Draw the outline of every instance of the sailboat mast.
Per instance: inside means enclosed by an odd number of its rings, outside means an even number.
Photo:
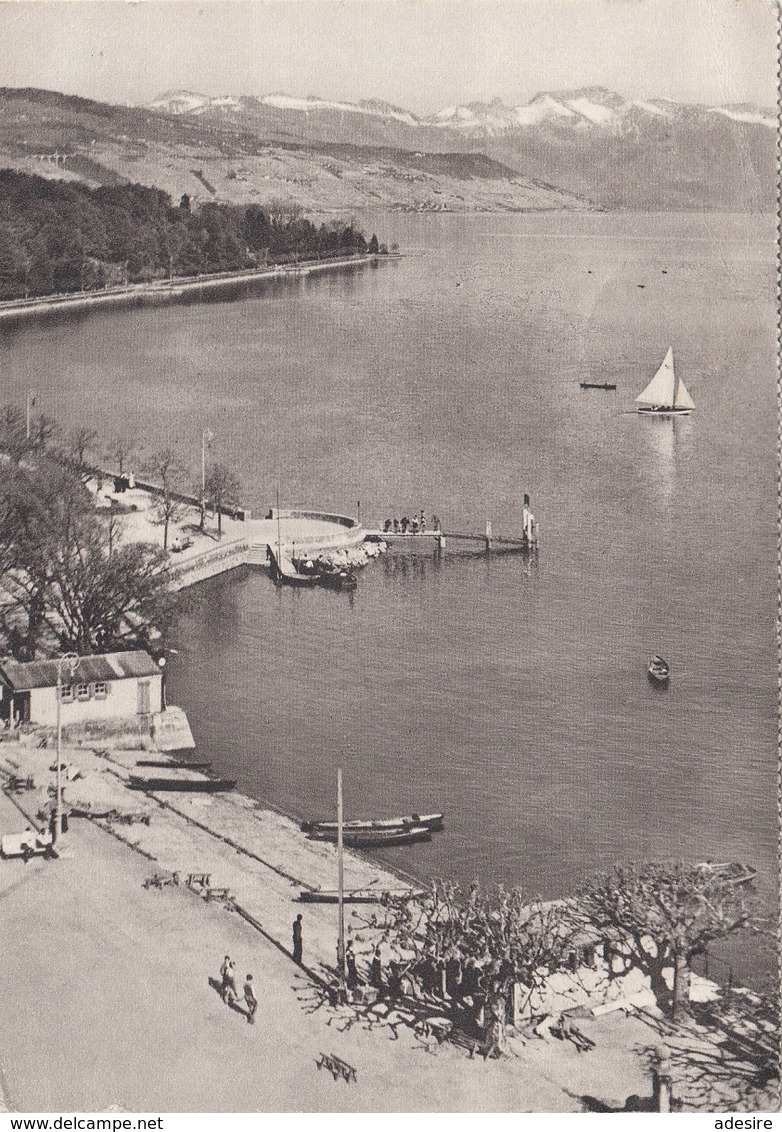
[[[343,808],[342,785],[342,770],[338,767],[337,772],[337,852],[338,874],[338,944],[337,948],[338,968],[338,982],[340,998],[344,998],[345,994],[346,973],[345,966],[345,931],[344,908],[344,873],[343,850]]]

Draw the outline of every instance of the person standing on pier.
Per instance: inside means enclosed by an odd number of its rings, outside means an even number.
[[[303,937],[302,914],[298,914],[292,926],[293,946],[293,959],[296,964],[301,965],[303,954]]]
[[[252,974],[247,974],[243,989],[244,998],[247,1009],[247,1020],[249,1024],[254,1024],[258,1005],[254,990]]]

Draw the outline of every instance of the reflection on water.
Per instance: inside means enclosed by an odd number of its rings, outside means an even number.
[[[356,593],[275,588],[263,572],[237,571],[184,594],[179,654],[170,662],[169,697],[188,711],[201,755],[252,793],[307,818],[331,811],[335,768],[344,767],[347,812],[356,816],[444,810],[448,826],[431,843],[384,855],[417,874],[516,883],[547,896],[571,890],[584,874],[617,861],[678,857],[752,862],[772,897],[775,877],[774,482],[774,235],[758,218],[589,215],[385,218],[384,238],[427,250],[375,271],[307,278],[225,302],[103,315],[0,337],[0,362],[11,396],[21,403],[29,386],[56,395],[64,423],[145,433],[151,449],[170,442],[196,454],[205,422],[214,430],[221,460],[240,471],[250,507],[266,512],[280,476],[285,501],[351,513],[360,498],[364,516],[437,512],[449,530],[517,534],[526,490],[543,528],[539,555],[463,553],[454,541],[442,555],[395,550],[361,572]],[[670,341],[698,408],[690,419],[640,419],[632,402]],[[660,696],[646,677],[648,658],[658,650],[672,665],[670,689]],[[738,513],[751,533],[724,552],[726,516]],[[596,376],[618,382],[617,393],[582,391],[579,382]]]

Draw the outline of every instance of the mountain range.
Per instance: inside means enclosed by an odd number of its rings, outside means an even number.
[[[632,100],[599,86],[540,93],[524,105],[508,106],[499,99],[453,106],[424,117],[377,99],[353,103],[284,94],[211,97],[188,91],[168,91],[144,107],[119,107],[39,90],[0,89],[0,163],[54,175],[39,158],[47,149],[65,153],[57,173],[97,183],[132,179],[197,199],[297,203],[311,212],[366,208],[453,211],[575,208],[772,210],[775,206],[777,119],[771,110],[747,104],[716,106],[680,104],[666,99]]]

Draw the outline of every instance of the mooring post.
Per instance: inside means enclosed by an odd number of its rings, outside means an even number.
[[[492,525],[491,520],[486,519],[486,530],[485,537],[486,551],[491,550],[492,546]]]
[[[444,534],[440,531],[437,536],[437,548],[439,554],[444,550],[446,543]]]

